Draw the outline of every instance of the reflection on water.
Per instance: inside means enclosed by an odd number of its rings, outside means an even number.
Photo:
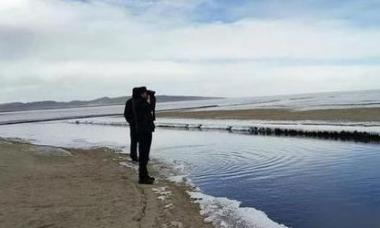
[[[170,161],[176,160],[188,164],[188,170],[194,183],[199,186],[207,194],[226,197],[242,201],[244,207],[253,207],[264,211],[274,221],[293,227],[380,227],[380,174],[379,170],[380,158],[380,145],[348,143],[307,139],[239,135],[222,132],[208,132],[158,129],[155,134],[152,153],[154,157]],[[0,127],[0,136],[32,138],[44,144],[67,146],[87,145],[111,145],[123,148],[128,148],[128,129],[124,127],[77,125],[61,123],[47,123],[43,124],[29,124]]]

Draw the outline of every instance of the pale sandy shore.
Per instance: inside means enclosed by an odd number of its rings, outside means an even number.
[[[162,179],[153,186],[137,184],[137,180],[135,170],[120,166],[120,162],[128,160],[126,156],[115,153],[109,149],[102,148],[89,150],[65,149],[32,145],[27,143],[6,141],[0,138],[0,228],[16,228],[20,227],[37,228],[52,228],[56,227],[79,228],[93,228],[140,227],[144,228],[155,227],[190,227],[199,228],[213,226],[205,223],[199,213],[199,205],[192,203],[186,191],[189,187],[172,184]]]
[[[156,115],[159,117],[184,118],[209,119],[232,119],[255,120],[275,120],[298,121],[302,120],[323,121],[337,121],[341,122],[346,121],[351,121],[353,122],[358,121],[362,122],[373,121],[380,121],[380,108],[347,108],[345,109],[333,109],[311,110],[304,111],[284,109],[261,109],[239,110],[229,110],[207,111],[182,111],[160,112]]]

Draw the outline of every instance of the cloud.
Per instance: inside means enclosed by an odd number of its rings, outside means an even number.
[[[233,23],[217,23],[168,25],[159,21],[152,25],[128,13],[127,9],[96,2],[92,4],[60,2],[56,1],[48,2],[37,0],[21,11],[19,17],[14,21],[14,12],[0,16],[2,23],[0,33],[2,37],[6,36],[10,37],[2,42],[5,47],[20,48],[20,43],[25,51],[29,49],[29,53],[16,52],[27,58],[32,56],[36,58],[64,60],[83,59],[121,60],[152,59],[184,59],[188,60],[229,59],[286,58],[369,58],[380,56],[380,49],[376,43],[380,38],[380,30],[353,28],[342,22],[331,21],[305,24],[301,22],[278,20],[243,20]],[[12,52],[1,52],[5,55]]]
[[[380,28],[354,26],[348,21],[327,17],[323,20],[295,20],[289,17],[284,18],[266,17],[243,16],[237,9],[228,13],[241,15],[234,20],[226,23],[219,20],[207,20],[199,21],[199,8],[207,2],[210,8],[213,1],[120,1],[114,0],[100,1],[18,0],[6,2],[1,6],[0,11],[0,101],[52,99],[62,100],[123,95],[134,86],[144,84],[155,88],[161,93],[226,96],[246,96],[337,90],[379,88],[380,82],[377,76],[380,72],[379,66],[380,49],[378,45],[380,38]],[[168,9],[175,9],[167,17],[165,13]]]

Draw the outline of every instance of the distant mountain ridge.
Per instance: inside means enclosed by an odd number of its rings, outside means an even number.
[[[119,105],[123,105],[131,96],[123,96],[121,97],[116,97],[112,98],[108,97],[103,97],[92,100],[75,100],[67,102],[60,102],[48,100],[47,101],[25,102],[27,103],[20,102],[16,102],[0,104],[0,112],[19,111],[33,110],[56,109],[65,108],[88,107],[96,106]],[[218,97],[212,97],[190,96],[177,96],[161,95],[157,95],[157,103],[163,102],[186,101],[195,100],[218,99]]]

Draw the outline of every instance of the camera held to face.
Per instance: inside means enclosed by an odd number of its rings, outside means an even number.
[[[156,92],[151,90],[147,90],[148,95],[152,97],[153,95],[154,97]]]

